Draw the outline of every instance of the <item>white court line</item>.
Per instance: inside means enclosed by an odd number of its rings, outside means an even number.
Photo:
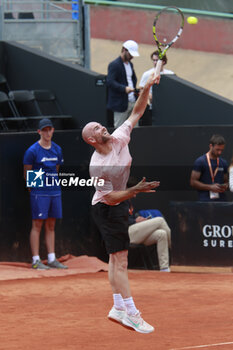
[[[216,346],[228,345],[233,344],[233,342],[227,342],[223,343],[209,344],[206,345],[192,346],[187,347],[177,348],[169,349],[172,350],[185,350],[192,349],[207,348],[211,347]]]

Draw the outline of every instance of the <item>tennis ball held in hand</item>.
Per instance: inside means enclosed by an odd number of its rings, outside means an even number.
[[[187,22],[190,24],[197,24],[198,22],[198,18],[196,17],[191,16],[187,18]]]

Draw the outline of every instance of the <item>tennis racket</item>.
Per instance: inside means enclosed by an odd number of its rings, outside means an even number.
[[[166,7],[161,10],[156,16],[153,25],[153,35],[158,48],[159,56],[159,60],[156,65],[155,71],[155,75],[159,75],[162,65],[162,59],[165,54],[170,47],[176,42],[181,35],[183,30],[184,24],[184,16],[181,10],[174,6],[169,6],[171,7]]]

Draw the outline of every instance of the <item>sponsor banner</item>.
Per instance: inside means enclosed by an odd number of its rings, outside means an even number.
[[[233,242],[233,203],[229,202],[170,202],[170,214],[172,234],[172,263],[175,265],[212,266],[232,266]]]

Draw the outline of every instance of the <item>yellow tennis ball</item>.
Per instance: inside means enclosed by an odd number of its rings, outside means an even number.
[[[197,24],[198,22],[198,18],[196,17],[191,16],[187,18],[187,22],[190,24]]]

